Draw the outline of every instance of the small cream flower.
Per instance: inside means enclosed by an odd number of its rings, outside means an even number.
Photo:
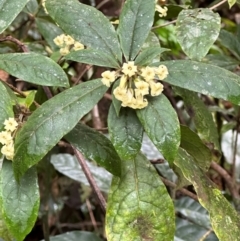
[[[159,67],[154,69],[156,74],[159,78],[161,80],[162,80],[166,78],[168,74],[168,70],[166,66],[164,65],[160,65]]]
[[[69,46],[74,44],[75,40],[69,35],[64,35],[64,39],[63,37],[65,44]]]
[[[119,86],[115,88],[113,92],[114,95],[116,99],[120,100],[121,101],[125,98],[127,91],[125,88],[122,88]]]
[[[147,82],[143,81],[136,81],[134,82],[137,89],[135,89],[135,91],[136,95],[142,94],[141,95],[143,96],[149,94],[149,84]]]
[[[161,94],[163,90],[163,85],[160,83],[155,83],[154,81],[150,81],[151,95],[153,96],[157,96]]]
[[[127,106],[129,104],[133,101],[134,97],[134,92],[132,88],[128,88],[125,93],[127,93],[123,96],[122,100],[123,104]]]
[[[69,52],[69,47],[67,46],[65,47],[60,49],[60,54],[63,56],[67,55],[70,51]]]
[[[154,69],[148,66],[146,67],[141,69],[141,76],[148,82],[151,80],[153,80],[155,75]]]
[[[14,118],[10,118],[4,121],[5,128],[4,126],[4,129],[8,131],[12,132],[17,129],[18,124],[15,120]]]
[[[108,87],[110,87],[110,84],[115,81],[116,77],[115,74],[117,73],[114,71],[106,71],[104,72],[100,75],[104,78],[101,79],[102,83]]]
[[[84,45],[81,43],[76,41],[74,44],[73,50],[75,50],[75,51],[84,49]]]
[[[158,5],[156,5],[156,11],[159,12],[159,16],[162,17],[166,17],[167,15],[168,8],[165,6],[166,7],[162,7]]]
[[[124,63],[122,67],[122,72],[126,75],[130,77],[132,77],[137,71],[137,66],[134,65],[134,61],[129,61],[128,63]]]
[[[14,155],[14,147],[13,142],[7,145],[4,145],[1,149],[1,153],[5,156],[7,156],[5,157],[9,160],[12,160]]]
[[[53,40],[56,45],[60,47],[63,47],[64,43],[64,36],[66,35],[62,34],[60,35],[55,38],[53,39],[55,40]]]
[[[12,140],[11,132],[7,131],[3,131],[1,132],[0,133],[0,143],[4,145],[5,144],[9,144]]]

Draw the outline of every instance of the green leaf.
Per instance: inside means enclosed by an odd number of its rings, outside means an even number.
[[[209,169],[212,158],[211,152],[208,148],[208,147],[204,145],[198,135],[186,126],[181,126],[181,147],[187,151],[194,159],[196,164],[202,169],[205,171],[207,171]]]
[[[198,96],[196,93],[180,88],[174,87],[174,91],[183,98],[184,102],[184,104],[190,116],[193,120],[200,137],[208,147],[213,146],[213,149],[217,150],[220,154],[221,153],[221,149],[219,143],[219,139],[218,132],[211,113],[209,111],[203,102]]]
[[[5,86],[1,81],[0,83],[0,116],[0,128],[1,130],[3,126],[3,122],[10,117],[13,117],[14,115],[12,108],[13,105],[12,100],[8,93],[8,91]]]
[[[13,239],[12,235],[10,234],[9,230],[8,230],[2,215],[2,209],[1,207],[0,216],[0,241],[12,241]]]
[[[85,50],[73,51],[71,52],[67,55],[64,57],[68,60],[70,60],[82,63],[100,66],[114,68],[118,68],[119,66],[118,62],[110,55],[99,50],[91,49],[83,49]]]
[[[17,0],[19,1],[13,0],[0,0],[0,33],[2,33],[12,22],[22,10],[26,4],[29,0]]]
[[[25,237],[32,229],[34,225],[38,215],[39,203],[40,196],[39,196],[37,176],[36,170],[33,168],[29,169],[22,178],[19,183],[15,180],[11,161],[4,160],[1,172],[0,198],[1,202],[2,214],[5,222],[12,236],[18,241],[22,241]]]
[[[119,19],[119,24],[118,31],[121,47],[125,56],[126,60],[133,60],[136,56],[141,48],[144,42],[148,36],[152,26],[155,10],[155,0],[129,0],[125,2],[125,3]]]
[[[118,155],[109,139],[97,131],[82,124],[78,123],[76,127],[64,137],[64,138],[80,151],[87,158],[96,161],[99,165],[103,167],[107,170],[114,175],[119,176],[121,175],[121,161]]]
[[[69,86],[68,79],[65,73],[60,66],[50,59],[40,54],[32,53],[11,53],[7,54],[0,54],[0,68],[5,71],[14,76],[24,81],[40,85],[55,86],[59,86],[65,87]]]
[[[177,153],[178,148],[180,143],[180,130],[179,123],[177,115],[175,111],[168,100],[164,95],[160,95],[160,96],[149,98],[148,106],[143,109],[137,111],[137,115],[139,119],[142,124],[145,131],[151,140],[157,148],[168,161],[171,165]]]
[[[17,134],[15,142],[15,155],[13,164],[14,168],[14,172],[17,180],[24,174],[26,170],[35,164],[66,134],[73,129],[73,128],[84,115],[87,114],[102,97],[108,88],[101,83],[101,79],[96,79],[76,86],[64,91],[45,102],[30,116],[25,124]]]
[[[104,53],[112,58],[122,62],[121,50],[119,45],[118,38],[113,26],[107,18],[107,17],[93,7],[80,3],[76,0],[47,0],[46,5],[47,11],[54,20],[64,31],[66,33],[89,48],[91,48]]]
[[[202,170],[195,165],[193,160],[191,156],[187,154],[183,149],[179,149],[179,153],[175,161],[176,165],[181,168],[186,178],[193,184],[199,198],[200,204],[209,212],[212,226],[218,238],[223,241],[233,240],[237,240],[240,236],[240,219],[236,211],[229,202],[225,199],[220,190],[216,188],[215,184],[206,176]]]
[[[116,112],[116,113],[118,117],[121,109],[121,104],[122,102],[117,99],[116,98],[114,94],[113,93],[114,89],[119,86],[120,82],[120,79],[119,79],[115,81],[113,86],[112,89],[111,93],[112,95],[112,102]]]
[[[178,16],[176,26],[176,32],[177,38],[183,50],[189,58],[196,60],[200,60],[206,55],[213,44],[217,39],[220,31],[221,25],[221,19],[218,13],[215,13],[211,10],[206,8],[206,9],[199,8],[195,9],[182,10]]]
[[[68,154],[59,154],[55,155],[51,155],[51,162],[56,170],[68,177],[87,186],[91,186],[90,185],[76,157],[72,155]],[[108,193],[110,186],[112,178],[112,175],[104,169],[86,160],[86,162],[97,184],[97,185],[102,192]]]
[[[129,108],[122,108],[118,117],[113,105],[111,105],[108,116],[108,127],[111,140],[121,159],[126,160],[132,159],[136,157],[140,150],[143,136],[143,129],[138,119],[134,110]]]
[[[178,61],[173,61],[159,62],[162,64],[166,65],[169,71],[169,75],[164,81],[176,86],[186,89],[201,93],[206,95],[210,95],[217,98],[227,100],[237,105],[240,105],[240,77],[233,73],[222,68],[216,66],[198,62],[186,60],[176,60]],[[157,63],[153,65],[156,65],[160,63]]]
[[[37,0],[32,0],[28,1],[28,2],[23,10],[24,11],[33,15],[34,15],[38,12],[38,8],[39,6]]]
[[[52,237],[50,237],[50,241],[83,241],[104,241],[101,239],[93,233],[84,231],[72,231],[70,232],[69,232]]]
[[[160,54],[163,52],[167,51],[169,49],[157,47],[150,47],[145,49],[136,57],[135,62],[136,65],[145,66],[151,64],[154,58],[156,58],[158,56],[160,60]]]
[[[231,53],[239,60],[240,60],[240,42],[238,37],[231,33],[227,31],[222,29],[219,36],[219,40],[222,45],[227,48],[228,48]]]
[[[54,24],[50,18],[44,17],[46,18],[35,18],[36,24],[39,31],[44,38],[48,44],[53,50],[57,50],[59,49],[54,42],[53,39],[62,34],[64,32],[55,24]]]
[[[110,241],[138,241],[143,240],[160,241],[173,240],[175,225],[174,219],[175,217],[173,204],[163,183],[152,166],[142,154],[139,154],[135,159],[122,162],[122,178],[113,177],[111,189],[108,198],[106,220],[106,229],[107,239]]]
[[[231,8],[237,1],[238,0],[228,0],[229,8]]]

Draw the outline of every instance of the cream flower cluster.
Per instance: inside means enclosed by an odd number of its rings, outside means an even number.
[[[159,12],[159,17],[166,17],[167,15],[168,8],[166,6],[162,7],[161,6],[157,4],[157,0],[155,0],[156,5],[155,6],[155,11]]]
[[[166,78],[168,74],[168,70],[165,65],[161,65],[158,67],[148,67],[150,66],[140,68],[134,64],[134,61],[129,61],[128,63],[124,63],[120,71],[106,71],[102,73],[102,80],[101,78],[103,84],[109,87],[119,76],[120,78],[120,82],[119,86],[114,89],[113,93],[116,98],[122,102],[122,107],[129,107],[135,109],[141,109],[147,106],[148,102],[146,98],[144,98],[146,95],[151,94],[151,96],[157,96],[161,94],[163,90],[163,86],[160,82],[155,82],[155,76],[158,76],[159,79],[162,80]]]
[[[14,145],[12,133],[13,135],[13,133],[16,129],[18,125],[14,118],[10,118],[4,121],[4,131],[0,132],[0,142],[3,146],[1,149],[1,153],[9,160],[13,160],[14,152]]]
[[[67,55],[70,51],[71,49],[75,50],[75,51],[84,49],[84,45],[79,42],[74,40],[70,35],[69,35],[62,34],[58,36],[53,40],[56,45],[60,47],[60,54],[63,56]]]

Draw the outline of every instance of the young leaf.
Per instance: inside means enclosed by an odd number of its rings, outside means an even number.
[[[17,134],[15,142],[15,155],[13,164],[14,168],[14,172],[17,180],[24,174],[26,170],[38,162],[57,142],[73,128],[84,115],[90,111],[93,107],[103,96],[107,89],[101,82],[101,79],[96,79],[76,86],[64,91],[45,102],[30,116],[25,124]]]
[[[157,47],[150,47],[145,49],[136,57],[135,62],[136,65],[145,66],[151,64],[154,58],[156,58],[158,56],[160,60],[160,54],[163,52],[167,51],[169,49]]]
[[[129,108],[122,108],[118,117],[112,104],[109,111],[108,120],[108,126],[109,130],[110,138],[121,159],[126,160],[132,159],[136,157],[140,150],[143,136],[143,129],[136,115],[135,111]]]
[[[240,103],[240,77],[233,73],[222,68],[216,66],[198,62],[186,60],[179,60],[175,61],[169,61],[153,64],[157,66],[159,63],[166,65],[169,71],[169,75],[164,81],[176,86],[186,89],[201,93],[206,95],[210,95],[214,97],[230,101],[238,106]]]
[[[118,60],[120,63],[122,60],[121,51],[117,35],[112,24],[110,22],[101,12],[97,10],[93,7],[80,3],[76,0],[47,0],[46,5],[47,11],[54,20],[64,31],[66,33],[89,48],[102,52],[114,59]]]
[[[29,0],[18,0],[16,3],[16,0],[0,0],[0,34],[8,27],[17,16],[22,10],[26,4]]]
[[[3,126],[3,122],[10,117],[13,117],[14,115],[12,108],[12,106],[13,106],[11,97],[9,95],[7,90],[2,82],[0,82],[0,115],[0,128],[1,130]]]
[[[101,166],[105,168],[111,173],[116,176],[120,176],[121,172],[121,161],[112,144],[109,139],[97,131],[82,124],[78,123],[74,129],[67,134],[64,138],[80,151],[87,158],[95,161]]]
[[[209,211],[212,226],[219,240],[237,240],[240,236],[240,219],[237,213],[230,203],[225,199],[220,190],[216,188],[215,184],[205,175],[203,171],[194,164],[192,157],[183,150],[179,148],[179,152],[175,162],[176,165],[181,168],[182,171],[186,178],[193,184],[198,195],[200,204]]]
[[[32,53],[11,53],[7,54],[0,54],[0,68],[5,71],[14,76],[24,81],[40,85],[65,87],[69,87],[68,79],[65,73],[60,66],[50,59],[40,54]]]
[[[118,33],[122,50],[127,61],[128,60],[132,60],[135,58],[147,37],[148,36],[152,26],[155,10],[155,0],[129,0],[125,2],[122,12],[120,16],[119,22]]]
[[[136,158],[132,160],[122,162],[122,174],[121,178],[113,177],[111,188],[108,198],[106,220],[106,229],[107,239],[110,241],[123,241],[143,240],[160,241],[173,240],[175,225],[174,219],[175,217],[173,203],[163,183],[152,166],[142,154],[138,154]]]
[[[201,139],[203,139],[204,143],[208,145],[208,146],[212,146],[213,144],[213,148],[220,153],[221,153],[221,151],[219,143],[219,138],[216,126],[213,120],[213,118],[211,114],[207,108],[204,104],[202,100],[198,97],[197,93],[195,93],[191,91],[185,89],[174,87],[174,91],[183,98],[184,102],[184,104],[191,118],[193,118],[194,123]]]
[[[198,135],[186,126],[181,126],[181,144],[180,146],[184,149],[194,158],[195,162],[199,167],[205,171],[207,171],[209,169],[212,157],[211,153],[207,146],[204,145]]]
[[[176,32],[177,38],[183,50],[188,56],[189,58],[200,61],[208,52],[210,48],[216,40],[219,34],[221,26],[221,19],[218,13],[214,13],[212,10],[205,8],[207,9],[200,9],[182,10],[178,16],[176,26]]]
[[[229,8],[231,8],[237,1],[238,0],[228,0]]]
[[[37,177],[36,170],[33,168],[29,169],[22,178],[19,183],[15,180],[11,161],[4,160],[2,168],[0,177],[1,181],[0,190],[0,199],[3,217],[7,227],[13,237],[18,241],[22,241],[25,237],[32,229],[38,216],[39,202],[40,197],[39,196]]]
[[[179,123],[177,115],[175,111],[168,100],[164,95],[160,95],[160,96],[149,98],[149,102],[148,106],[143,109],[137,111],[137,115],[139,119],[142,124],[145,131],[151,140],[157,148],[168,161],[171,165],[177,153],[178,148],[180,143],[180,130]]]
[[[119,66],[118,62],[111,56],[99,50],[91,49],[83,49],[85,50],[73,51],[71,52],[67,55],[64,57],[68,60],[70,60],[78,62],[83,63],[100,66],[114,68],[118,68]]]

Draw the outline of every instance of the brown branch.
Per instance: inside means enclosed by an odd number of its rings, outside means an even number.
[[[93,108],[91,114],[92,112],[93,127],[99,129],[101,129],[103,127],[102,124],[99,112],[98,105],[96,104]]]
[[[151,30],[157,29],[160,28],[170,25],[176,23],[177,20],[174,20],[169,22],[156,26],[152,27]]]
[[[76,148],[71,145],[74,152],[83,171],[85,175],[88,180],[88,181],[94,192],[95,193],[101,207],[104,214],[106,213],[106,202],[102,194],[93,177],[84,159],[84,157]]]
[[[228,1],[226,0],[222,0],[224,1],[221,1],[218,3],[209,8],[211,10],[212,10],[218,7]]]
[[[20,47],[23,52],[29,52],[28,48],[20,41],[17,39],[11,36],[5,36],[7,37],[0,38],[0,42],[2,42],[9,41],[14,43],[18,45],[19,49]]]

